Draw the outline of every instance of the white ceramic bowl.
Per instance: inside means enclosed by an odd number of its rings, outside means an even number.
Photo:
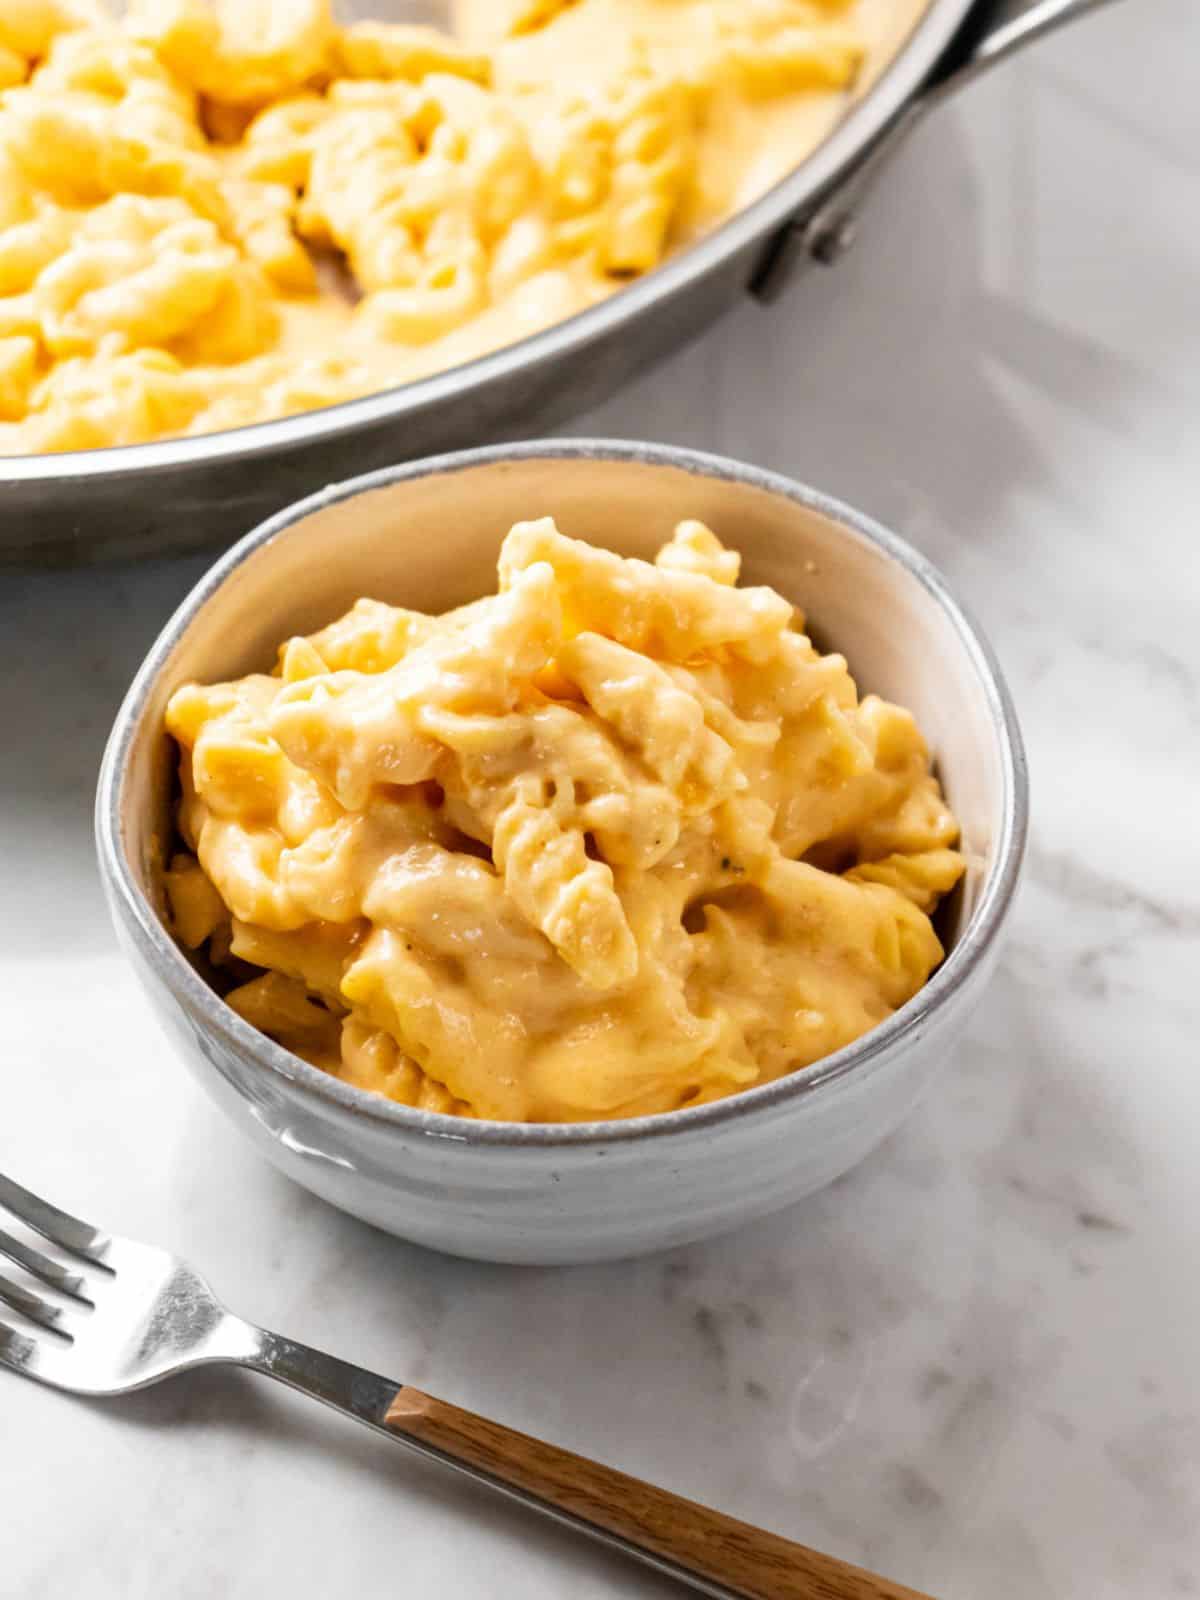
[[[633,1255],[715,1234],[793,1202],[847,1170],[898,1125],[948,1057],[985,985],[1018,878],[1026,830],[1027,784],[1021,741],[1008,695],[991,651],[925,559],[867,518],[791,481],[725,460],[661,447],[585,441],[504,446],[414,463],[328,488],[264,523],[215,564],[162,631],[120,709],[102,765],[97,806],[99,862],[117,930],[157,1012],[185,1061],[231,1119],[285,1173],[333,1203],[395,1234],[456,1254],[509,1262],[574,1262]],[[493,588],[497,547],[512,521],[552,513],[565,531],[629,554],[650,556],[682,517],[702,518],[743,553],[745,581],[769,583],[802,605],[820,642],[844,651],[861,686],[911,707],[930,742],[947,795],[962,823],[969,872],[946,912],[947,959],[916,998],[859,1041],[796,1075],[703,1107],[617,1123],[521,1125],[462,1120],[403,1107],[338,1082],[262,1036],[228,1009],[176,945],[165,927],[157,870],[172,829],[173,760],[162,722],[168,696],[183,681],[225,679],[269,664],[282,637],[319,628],[362,595],[440,611]]]

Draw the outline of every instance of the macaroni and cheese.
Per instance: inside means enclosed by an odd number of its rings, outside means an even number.
[[[231,427],[326,405],[451,366],[540,329],[594,303],[766,190],[831,128],[851,88],[885,59],[913,19],[916,0],[457,0],[454,36],[419,26],[363,22],[337,26],[327,0],[130,0],[120,21],[104,17],[101,0],[5,0],[0,6],[0,454],[95,448]]]
[[[793,606],[768,587],[738,587],[739,557],[700,522],[683,522],[652,565],[566,538],[549,519],[515,525],[499,551],[499,593],[437,617],[365,599],[319,633],[286,641],[273,672],[175,692],[166,719],[181,752],[180,848],[165,873],[174,933],[229,974],[228,1005],[283,1045],[343,1080],[408,1105],[477,1118],[545,1122],[631,1117],[700,1104],[788,1074],[851,1042],[914,996],[943,955],[930,915],[964,870],[957,833],[911,713],[872,695],[860,699],[843,657],[814,649]]]

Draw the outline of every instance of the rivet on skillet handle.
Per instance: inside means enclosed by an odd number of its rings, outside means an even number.
[[[971,12],[933,71],[922,92],[904,108],[850,170],[818,202],[778,229],[768,242],[747,286],[753,295],[765,303],[774,302],[794,271],[814,260],[830,266],[852,246],[857,235],[856,215],[866,194],[907,137],[928,112],[1008,56],[1046,34],[1111,1],[1107,0],[982,0]]]

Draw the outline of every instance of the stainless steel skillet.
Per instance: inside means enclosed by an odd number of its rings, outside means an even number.
[[[1107,0],[931,0],[922,19],[890,65],[820,148],[782,183],[705,239],[602,304],[529,339],[439,375],[330,408],[248,428],[146,445],[48,456],[0,457],[0,564],[75,565],[98,560],[183,552],[231,540],[264,516],[322,485],[395,461],[535,431],[598,403],[632,376],[709,324],[747,288],[768,299],[798,262],[834,259],[851,240],[854,209],[899,142],[928,109],[1017,48]],[[353,8],[374,15],[414,8],[359,0]]]

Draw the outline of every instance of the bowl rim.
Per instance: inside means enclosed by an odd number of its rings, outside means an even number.
[[[95,824],[99,866],[115,918],[118,911],[144,959],[176,1000],[239,1053],[329,1111],[412,1135],[497,1149],[605,1147],[702,1132],[822,1093],[869,1068],[926,1025],[985,960],[1000,933],[1017,888],[1028,828],[1028,772],[1022,736],[1001,667],[989,642],[933,564],[912,546],[866,514],[787,476],[724,456],[666,445],[598,438],[572,438],[494,445],[405,462],[327,486],[284,508],[249,531],[206,571],[162,627],[120,705],[105,749],[97,786]],[[539,459],[668,468],[765,492],[822,515],[877,549],[919,583],[949,620],[981,685],[999,747],[1002,785],[1000,826],[994,857],[972,916],[943,962],[913,998],[857,1040],[806,1068],[703,1105],[634,1118],[573,1123],[527,1123],[469,1119],[408,1107],[343,1082],[283,1048],[236,1015],[194,969],[141,889],[123,845],[122,817],[127,795],[128,754],[158,680],[193,621],[240,566],[316,512],[366,493],[423,478]]]

